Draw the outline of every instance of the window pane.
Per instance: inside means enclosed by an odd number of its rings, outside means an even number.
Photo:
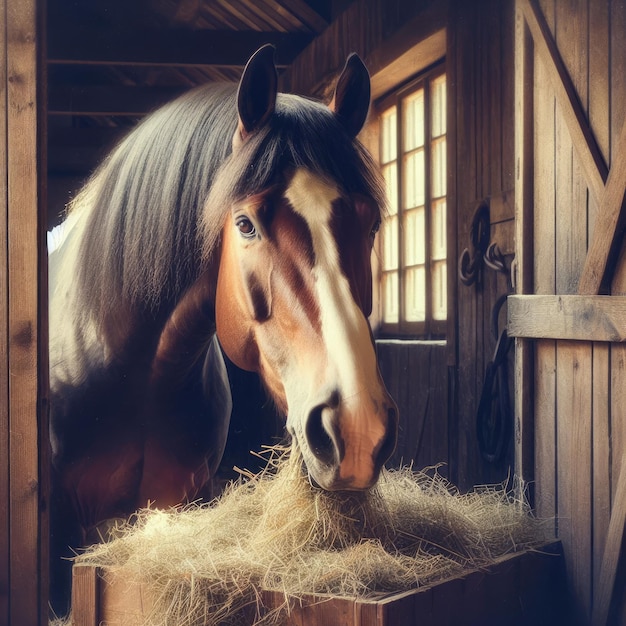
[[[388,202],[389,215],[395,215],[398,210],[398,192],[397,169],[397,162],[392,162],[382,168],[383,175],[386,185],[386,190]]]
[[[383,263],[382,267],[383,271],[394,270],[398,269],[399,255],[398,228],[398,216],[390,216],[385,219],[383,223],[382,236],[382,250]]]
[[[404,151],[408,152],[424,145],[424,90],[422,89],[404,99],[402,103],[404,114],[403,118],[404,124],[403,133]]]
[[[425,244],[426,240],[425,223],[425,211],[423,207],[406,212],[404,216],[404,223],[403,228],[404,242],[405,262],[407,266],[417,265],[425,263]]]
[[[447,227],[446,220],[446,198],[433,201],[431,209],[431,258],[434,260],[445,260],[447,255],[446,234]]]
[[[425,190],[424,151],[422,149],[407,156],[405,160],[404,183],[404,206],[408,209],[423,205],[425,202]]]
[[[397,272],[392,272],[383,274],[382,281],[382,288],[384,308],[383,313],[383,320],[385,323],[394,324],[398,323],[399,319],[399,305],[398,276]]]
[[[381,120],[381,153],[382,163],[387,163],[397,158],[397,118],[396,107],[394,106],[382,113]]]
[[[407,269],[404,282],[405,296],[405,319],[410,322],[420,321],[424,321],[426,316],[425,268],[420,266],[415,268]]]
[[[432,268],[432,311],[433,319],[438,320],[445,320],[447,316],[447,291],[446,282],[447,270],[445,261],[438,261],[433,263]]]
[[[446,133],[446,77],[443,75],[434,79],[431,83],[431,104],[432,136],[437,137]]]
[[[446,196],[446,139],[445,136],[432,141],[432,196],[435,198]]]

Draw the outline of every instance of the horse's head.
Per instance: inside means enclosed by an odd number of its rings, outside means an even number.
[[[222,232],[221,255],[216,304],[217,334],[227,355],[241,368],[258,372],[281,410],[287,415],[287,428],[297,442],[311,477],[324,489],[366,489],[376,482],[380,469],[396,447],[397,410],[380,377],[368,318],[372,307],[371,251],[380,220],[379,200],[367,185],[374,174],[363,174],[366,158],[354,139],[365,120],[369,104],[369,76],[359,57],[351,56],[339,80],[331,106],[276,94],[276,75],[271,48],[263,48],[248,62],[238,93],[239,125],[234,138],[232,160],[247,170],[249,178],[262,177],[266,183],[234,198]],[[295,135],[308,132],[312,139],[299,143]],[[358,172],[362,182],[353,181]]]

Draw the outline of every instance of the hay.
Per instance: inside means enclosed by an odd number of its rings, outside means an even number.
[[[295,453],[269,459],[272,469],[229,486],[223,496],[209,505],[194,505],[175,511],[145,510],[114,530],[115,539],[89,548],[76,562],[98,565],[119,579],[148,585],[157,601],[146,625],[208,626],[216,624],[279,623],[288,607],[264,615],[259,599],[261,589],[277,590],[294,598],[309,593],[364,597],[381,591],[400,591],[434,583],[470,568],[488,566],[495,558],[545,541],[549,537],[543,525],[530,516],[526,503],[507,492],[504,486],[483,487],[461,495],[435,469],[417,473],[409,469],[384,471],[376,487],[366,493],[327,493],[312,486],[302,471],[301,458]]]

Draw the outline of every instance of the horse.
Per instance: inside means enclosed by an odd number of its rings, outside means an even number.
[[[49,256],[50,308],[50,415],[53,510],[51,520],[53,542],[78,545],[105,519],[128,516],[144,506],[171,507],[195,499],[215,474],[226,445],[232,402],[226,359],[245,371],[257,373],[285,424],[293,445],[298,447],[311,482],[326,490],[366,490],[376,483],[381,468],[396,447],[398,411],[380,376],[369,318],[372,307],[371,253],[385,203],[384,183],[374,161],[356,138],[367,118],[370,100],[370,76],[357,54],[349,55],[329,104],[279,91],[273,46],[263,46],[249,59],[239,83],[198,87],[147,116],[105,159],[69,207],[58,246]]]

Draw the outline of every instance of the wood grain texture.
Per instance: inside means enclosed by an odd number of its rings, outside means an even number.
[[[7,232],[8,316],[9,426],[10,498],[9,509],[10,537],[9,555],[10,571],[10,624],[36,624],[45,619],[40,600],[46,592],[40,586],[44,569],[41,561],[39,457],[38,427],[39,277],[38,157],[37,78],[37,3],[33,0],[18,1],[11,0],[6,4],[7,152]]]
[[[527,293],[532,289],[533,275],[533,193],[534,159],[533,122],[534,116],[532,90],[532,79],[534,71],[534,51],[529,33],[521,10],[517,5],[515,19],[515,89],[516,99],[515,152],[517,163],[515,193],[515,237],[516,241],[515,274],[515,293]],[[523,340],[516,340],[514,368],[514,421],[515,472],[525,483],[534,484],[535,470],[534,455],[534,441],[535,419],[531,397],[533,391],[532,370],[532,346]]]
[[[541,518],[554,520],[555,537],[557,530],[557,476],[556,437],[557,429],[555,408],[556,404],[556,342],[552,340],[540,340],[535,342],[534,379],[533,396],[535,440],[534,444],[536,489],[535,504],[537,513]]]
[[[603,568],[602,564],[611,511],[611,481],[612,477],[611,464],[611,408],[610,404],[611,392],[610,361],[611,345],[607,343],[594,343],[593,351],[592,404],[593,408],[592,423],[592,450],[593,466],[592,470],[593,518],[592,522],[593,566],[592,574],[594,598],[599,590],[600,578]],[[594,612],[596,603],[594,599]]]
[[[532,34],[535,45],[547,69],[560,106],[561,114],[571,135],[573,144],[577,152],[590,189],[597,199],[601,196],[608,170],[601,153],[589,128],[575,88],[561,58],[560,53],[538,6],[535,0],[521,0],[525,17]],[[557,4],[558,8],[563,6],[562,2]]]
[[[7,359],[3,357],[0,361],[0,555],[7,556],[0,558],[0,624],[9,624],[10,590],[10,529],[9,510],[10,502],[9,409],[9,372]],[[0,354],[8,355],[8,297],[7,266],[8,262],[7,231],[8,190],[7,186],[8,164],[8,146],[6,133],[7,121],[7,80],[6,69],[7,53],[6,30],[3,26],[0,30],[0,216],[0,267],[4,270],[0,272]],[[6,24],[7,0],[0,0],[0,23]]]
[[[73,626],[98,626],[100,623],[100,579],[101,573],[97,567],[84,565],[77,565],[73,567],[72,578],[72,620]]]
[[[557,446],[556,451],[559,464],[557,477],[558,501],[557,515],[558,521],[558,536],[562,540],[568,566],[567,570],[569,586],[572,591],[572,601],[577,615],[582,616],[582,622],[588,621],[591,615],[592,572],[591,543],[591,452],[592,448],[591,433],[591,386],[592,374],[591,345],[583,342],[560,341],[557,345]]]
[[[515,295],[508,298],[508,327],[510,336],[540,339],[565,339],[587,341],[626,342],[626,296],[531,295]]]
[[[604,281],[610,256],[618,254],[616,248],[621,242],[622,231],[618,229],[618,224],[622,223],[626,217],[625,201],[626,191],[626,121],[622,126],[616,148],[615,157],[608,175],[606,186],[598,203],[598,210],[595,222],[595,227],[578,288],[580,294],[598,294]]]

